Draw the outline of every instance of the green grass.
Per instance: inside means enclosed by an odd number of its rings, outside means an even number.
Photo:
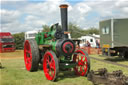
[[[46,80],[45,76],[42,69],[41,71],[40,69],[36,72],[28,72],[25,68],[24,64],[24,60],[22,59],[3,59],[2,62],[2,66],[5,68],[1,69],[1,85],[66,85],[64,84],[69,85],[82,85],[84,83],[88,85],[92,85],[92,83],[88,81],[87,81],[86,77],[79,77],[74,75],[74,72],[64,72],[64,75],[61,71],[61,73],[59,73],[59,78],[58,76],[57,82],[53,82]]]
[[[105,59],[107,58],[99,55],[94,54],[96,55],[90,55],[88,56],[94,57],[100,59]]]
[[[96,58],[105,60],[114,62],[125,65],[128,65],[128,60],[125,59],[117,56],[111,57],[106,57],[108,56],[104,57],[101,55],[90,55],[91,57],[95,57]]]
[[[94,85],[89,81],[88,81],[86,77],[80,77],[73,74],[75,73],[70,71],[66,72],[60,72],[59,74],[59,78],[58,76],[57,82],[53,82],[46,80],[45,76],[43,72],[44,71],[40,69],[36,72],[29,72],[25,69],[24,62],[23,58],[20,58],[16,59],[2,59],[2,66],[5,68],[1,69],[0,68],[1,75],[0,73],[1,77],[0,82],[1,80],[1,85]],[[121,69],[124,73],[124,74],[128,75],[128,68],[125,68],[110,64],[109,64],[102,62],[94,60],[91,60],[91,69],[93,70],[97,70],[99,68],[104,68],[104,67],[108,69],[109,72],[113,72],[112,71]]]
[[[0,85],[94,85],[89,81],[88,81],[86,77],[80,77],[75,75],[73,71],[60,72],[57,79],[57,82],[53,82],[49,81],[45,78],[45,76],[43,72],[44,71],[40,69],[36,72],[29,72],[25,69],[23,55],[23,51],[21,50],[16,50],[16,52],[6,53],[0,53],[2,66],[5,68],[1,69],[0,70]],[[111,72],[117,70],[121,70],[125,73],[124,74],[128,76],[128,68],[126,68],[110,64],[95,60],[91,59],[91,70],[97,70],[99,68],[107,68],[109,72]],[[119,61],[121,60],[116,61],[112,60],[115,62],[122,63],[126,65],[128,65],[128,61]],[[102,59],[106,59],[106,57],[101,57],[97,55],[93,55],[93,57],[99,58]]]

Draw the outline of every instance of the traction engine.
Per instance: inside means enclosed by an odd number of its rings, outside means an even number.
[[[61,70],[65,71],[66,70],[70,69],[74,68],[73,69],[76,74],[76,75],[85,76],[86,76],[90,69],[90,60],[87,53],[82,49],[76,49],[74,41],[68,38],[68,33],[67,16],[67,11],[68,5],[62,4],[64,5],[60,5],[61,15],[61,21],[62,27],[61,27],[57,24],[52,25],[49,32],[38,32],[40,33],[36,34],[35,39],[30,39],[25,41],[24,46],[24,56],[25,66],[27,70],[31,72],[36,71],[38,70],[39,64],[40,62],[42,66],[45,76],[47,79],[48,80],[54,81],[56,79],[59,72]]]

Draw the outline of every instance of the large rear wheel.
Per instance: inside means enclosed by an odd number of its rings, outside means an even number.
[[[74,54],[73,57],[73,62],[74,60],[77,64],[75,68],[74,66],[75,73],[80,76],[86,76],[88,73],[90,69],[90,58],[89,58],[87,53],[85,53],[87,52],[82,49],[77,49]]]
[[[56,78],[59,71],[59,66],[58,59],[55,54],[55,53],[51,51],[47,51],[44,55],[43,63],[43,67],[45,75],[48,81],[49,80],[54,81]]]
[[[39,51],[38,46],[35,40],[31,39],[32,40],[26,40],[24,44],[24,58],[25,66],[28,71],[37,71],[38,70],[39,62],[39,58],[40,60],[39,55]]]

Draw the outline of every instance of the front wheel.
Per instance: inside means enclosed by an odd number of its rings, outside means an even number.
[[[77,49],[79,50],[76,50],[73,56],[73,62],[74,60],[77,64],[75,68],[74,66],[75,73],[80,76],[86,76],[88,73],[90,69],[90,58],[89,58],[87,53],[85,53],[87,52],[82,49]]]
[[[43,65],[44,73],[48,81],[49,80],[54,81],[56,78],[59,71],[59,66],[58,59],[54,52],[50,51],[48,51],[44,54]]]

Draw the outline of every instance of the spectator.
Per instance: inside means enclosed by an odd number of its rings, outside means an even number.
[[[91,45],[87,40],[86,45],[87,47],[91,47]]]
[[[98,40],[96,40],[96,48],[100,48],[100,42],[99,44]]]
[[[78,39],[77,43],[79,49],[80,47],[80,41]]]

